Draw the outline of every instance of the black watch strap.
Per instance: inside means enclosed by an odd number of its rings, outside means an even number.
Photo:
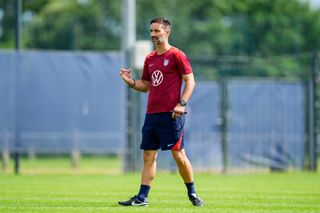
[[[181,98],[179,102],[181,106],[186,106],[187,104],[187,102],[182,99]]]

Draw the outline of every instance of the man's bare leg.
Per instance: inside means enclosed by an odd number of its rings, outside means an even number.
[[[141,184],[150,186],[156,174],[156,160],[158,151],[156,150],[144,150],[144,157],[143,155],[144,162],[143,169],[141,175]]]
[[[133,197],[126,201],[122,201],[118,202],[120,205],[127,206],[147,206],[148,204],[148,195],[150,190],[150,186],[155,176],[156,172],[156,160],[158,151],[150,150],[144,150],[144,157],[143,155],[144,163],[143,168],[141,174],[141,183],[139,193]]]
[[[181,150],[171,150],[173,157],[175,160],[178,167],[179,172],[185,183],[188,183],[193,182],[193,172],[191,164],[185,153],[184,149],[179,149]]]
[[[189,200],[191,201],[194,206],[201,206],[205,205],[201,198],[199,198],[195,191],[193,179],[193,170],[190,162],[185,153],[184,149],[179,149],[181,150],[171,150],[172,152],[173,157],[175,160],[178,167],[179,172],[186,186],[187,187]]]

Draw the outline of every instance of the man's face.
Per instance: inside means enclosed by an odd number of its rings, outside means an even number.
[[[152,23],[150,27],[150,36],[152,41],[155,45],[160,44],[167,41],[168,40],[169,32],[170,31],[166,31],[163,24],[161,23]]]

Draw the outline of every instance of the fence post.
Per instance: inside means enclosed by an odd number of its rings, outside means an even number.
[[[79,149],[79,133],[77,130],[72,133],[72,142],[71,159],[71,165],[72,169],[76,169],[78,168],[81,155]]]
[[[125,147],[124,160],[124,164],[123,168],[124,172],[137,171],[141,168],[140,164],[141,160],[141,152],[139,148],[140,140],[139,142],[140,126],[140,96],[138,92],[128,87],[127,92],[127,129]],[[133,69],[134,67],[134,52],[136,41],[136,32],[135,28],[136,24],[135,14],[136,0],[122,0],[122,23],[124,32],[130,32],[130,33],[122,37],[122,51],[124,52],[125,60],[124,66]],[[132,76],[136,73],[132,71]]]
[[[6,171],[8,167],[9,161],[9,133],[6,129],[4,132],[3,130],[3,138],[4,144],[3,149],[1,154],[2,156],[1,155],[2,165],[2,171]]]
[[[312,58],[312,70],[311,75],[309,79],[309,117],[309,148],[309,155],[310,161],[309,170],[314,171],[318,170],[317,169],[317,143],[316,138],[317,132],[317,117],[316,113],[317,111],[316,106],[318,101],[317,98],[317,86],[318,56],[319,58],[318,52],[314,52]]]
[[[19,96],[20,80],[19,82],[20,74],[20,66],[20,55],[18,55],[19,60],[15,63],[17,63],[16,74],[16,85],[15,104],[15,113],[14,122],[15,134],[14,132],[15,137],[14,138],[15,142],[14,163],[14,170],[15,174],[19,174],[20,170],[20,156],[21,152],[20,147],[20,142],[21,144],[20,138],[19,109]],[[22,0],[16,0],[15,3],[16,22],[15,25],[15,48],[17,53],[19,53],[21,44],[21,26],[22,28],[21,16],[23,8],[22,7]]]
[[[227,81],[224,77],[223,79],[220,79],[220,108],[221,128],[221,137],[223,161],[223,168],[222,172],[225,173],[227,172],[229,163],[228,150],[227,131],[227,127],[228,115],[227,117],[228,111],[228,102],[227,85]]]

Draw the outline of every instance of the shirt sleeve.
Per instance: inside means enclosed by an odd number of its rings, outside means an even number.
[[[142,75],[141,79],[146,81],[150,81],[151,80],[148,69],[148,65],[147,58],[144,62],[143,74]]]
[[[177,67],[178,71],[181,75],[186,74],[192,73],[192,69],[189,58],[181,51],[179,51],[174,55],[176,55],[177,63]]]

